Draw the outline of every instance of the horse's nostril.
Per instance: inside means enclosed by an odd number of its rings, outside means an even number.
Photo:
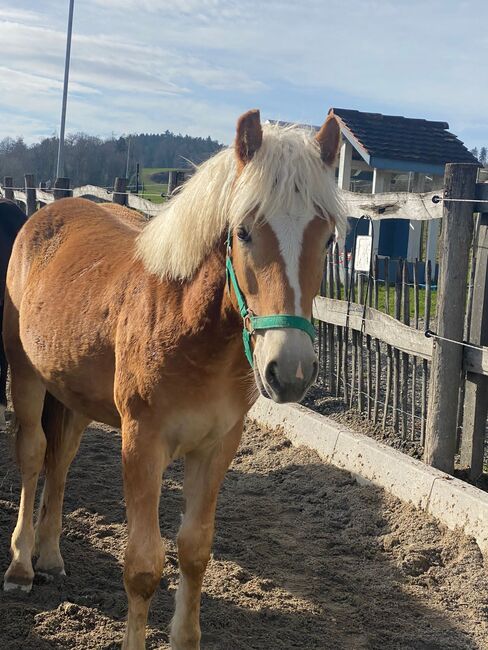
[[[279,388],[279,383],[277,371],[278,364],[274,360],[267,365],[265,373],[266,380],[271,387],[275,388]]]

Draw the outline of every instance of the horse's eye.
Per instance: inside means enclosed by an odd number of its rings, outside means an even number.
[[[236,233],[239,240],[247,243],[251,241],[251,236],[249,230],[245,227],[240,225],[237,229]]]

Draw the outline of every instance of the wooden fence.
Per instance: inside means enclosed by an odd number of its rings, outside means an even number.
[[[394,218],[424,221],[442,218],[442,226],[439,247],[440,268],[437,288],[433,291],[430,262],[396,260],[374,257],[370,272],[358,272],[351,267],[351,251],[344,251],[337,243],[328,251],[321,293],[315,300],[313,314],[318,323],[320,368],[319,385],[327,394],[339,398],[347,408],[356,408],[375,424],[396,433],[400,441],[408,442],[423,450],[425,461],[452,474],[457,453],[474,481],[483,472],[488,396],[488,184],[476,182],[477,166],[468,164],[446,165],[444,190],[422,194],[392,193],[370,195],[344,192],[348,216],[357,218],[366,216],[374,220]],[[70,189],[68,179],[58,179],[52,192],[36,189],[33,175],[25,175],[25,188],[13,188],[12,178],[5,178],[0,194],[21,203],[29,216],[39,206],[65,196],[84,196],[97,201],[112,201],[130,206],[152,217],[159,209],[156,205],[127,191],[127,179],[116,178],[113,190],[90,186]]]
[[[399,446],[417,446],[426,463],[453,474],[456,456],[474,481],[483,472],[488,396],[488,183],[476,183],[477,167],[473,165],[447,165],[443,191],[428,194],[346,195],[349,216],[358,218],[365,214],[372,219],[393,218],[420,220],[443,218],[439,246],[440,269],[437,288],[433,291],[430,262],[374,257],[370,272],[357,272],[352,267],[351,253],[334,244],[327,254],[321,293],[314,301],[314,316],[319,322],[320,384],[328,394],[339,398],[347,408],[355,408],[376,425],[397,433]],[[420,275],[425,279],[421,287],[419,280]]]
[[[116,177],[113,188],[103,188],[91,185],[87,185],[71,189],[70,182],[66,177],[57,179],[52,190],[36,187],[34,175],[25,174],[25,188],[13,187],[13,179],[5,176],[3,185],[0,189],[0,194],[24,206],[26,213],[30,216],[37,208],[50,203],[59,198],[66,197],[84,197],[99,202],[115,202],[137,210],[148,216],[152,216],[160,210],[156,204],[127,190],[127,179]],[[177,185],[173,180],[173,191]]]
[[[333,396],[340,398],[347,408],[355,408],[384,430],[390,427],[406,441],[424,446],[426,431],[429,364],[432,358],[433,339],[425,336],[424,331],[431,326],[432,299],[430,262],[425,263],[425,284],[422,289],[418,280],[421,263],[417,262],[411,267],[413,277],[409,277],[409,266],[402,260],[375,257],[371,274],[352,271],[350,255],[336,245],[328,252],[321,294],[314,302],[314,316],[319,322],[319,337],[320,381]],[[392,267],[396,271],[390,276]]]

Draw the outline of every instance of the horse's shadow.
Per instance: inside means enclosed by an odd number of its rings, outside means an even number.
[[[249,450],[244,443],[224,483],[219,500],[216,536],[202,599],[202,650],[285,648],[350,650],[361,649],[467,649],[476,647],[454,623],[421,603],[403,589],[408,578],[380,550],[378,539],[389,530],[382,512],[382,492],[369,487],[359,487],[346,473],[318,462],[273,467],[272,444],[269,470],[241,471]],[[125,517],[120,466],[120,438],[93,429],[87,433],[79,455],[72,467],[66,498],[65,533],[61,544],[69,576],[62,582],[35,586],[30,596],[0,595],[0,611],[5,622],[0,629],[0,647],[24,649],[69,648],[78,637],[77,647],[117,648],[120,643],[127,609],[122,577],[122,562],[125,539]],[[165,576],[151,606],[148,637],[148,648],[168,648],[168,627],[174,604],[174,590],[177,578],[175,539],[182,505],[181,485],[182,463],[174,463],[165,477],[160,513],[161,529],[168,542]],[[0,566],[8,565],[8,538],[14,524],[18,484],[11,476],[0,484],[0,498],[6,507],[0,510]],[[94,646],[92,629],[105,629]]]

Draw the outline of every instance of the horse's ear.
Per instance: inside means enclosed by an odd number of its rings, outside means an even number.
[[[329,113],[325,122],[318,133],[316,139],[319,145],[322,161],[329,166],[333,164],[336,158],[340,141],[340,128],[339,123],[336,117],[333,113]]]
[[[245,165],[249,162],[260,147],[262,143],[262,129],[260,121],[260,114],[259,110],[255,109],[247,112],[238,119],[236,133],[235,148],[237,157],[240,162]]]

